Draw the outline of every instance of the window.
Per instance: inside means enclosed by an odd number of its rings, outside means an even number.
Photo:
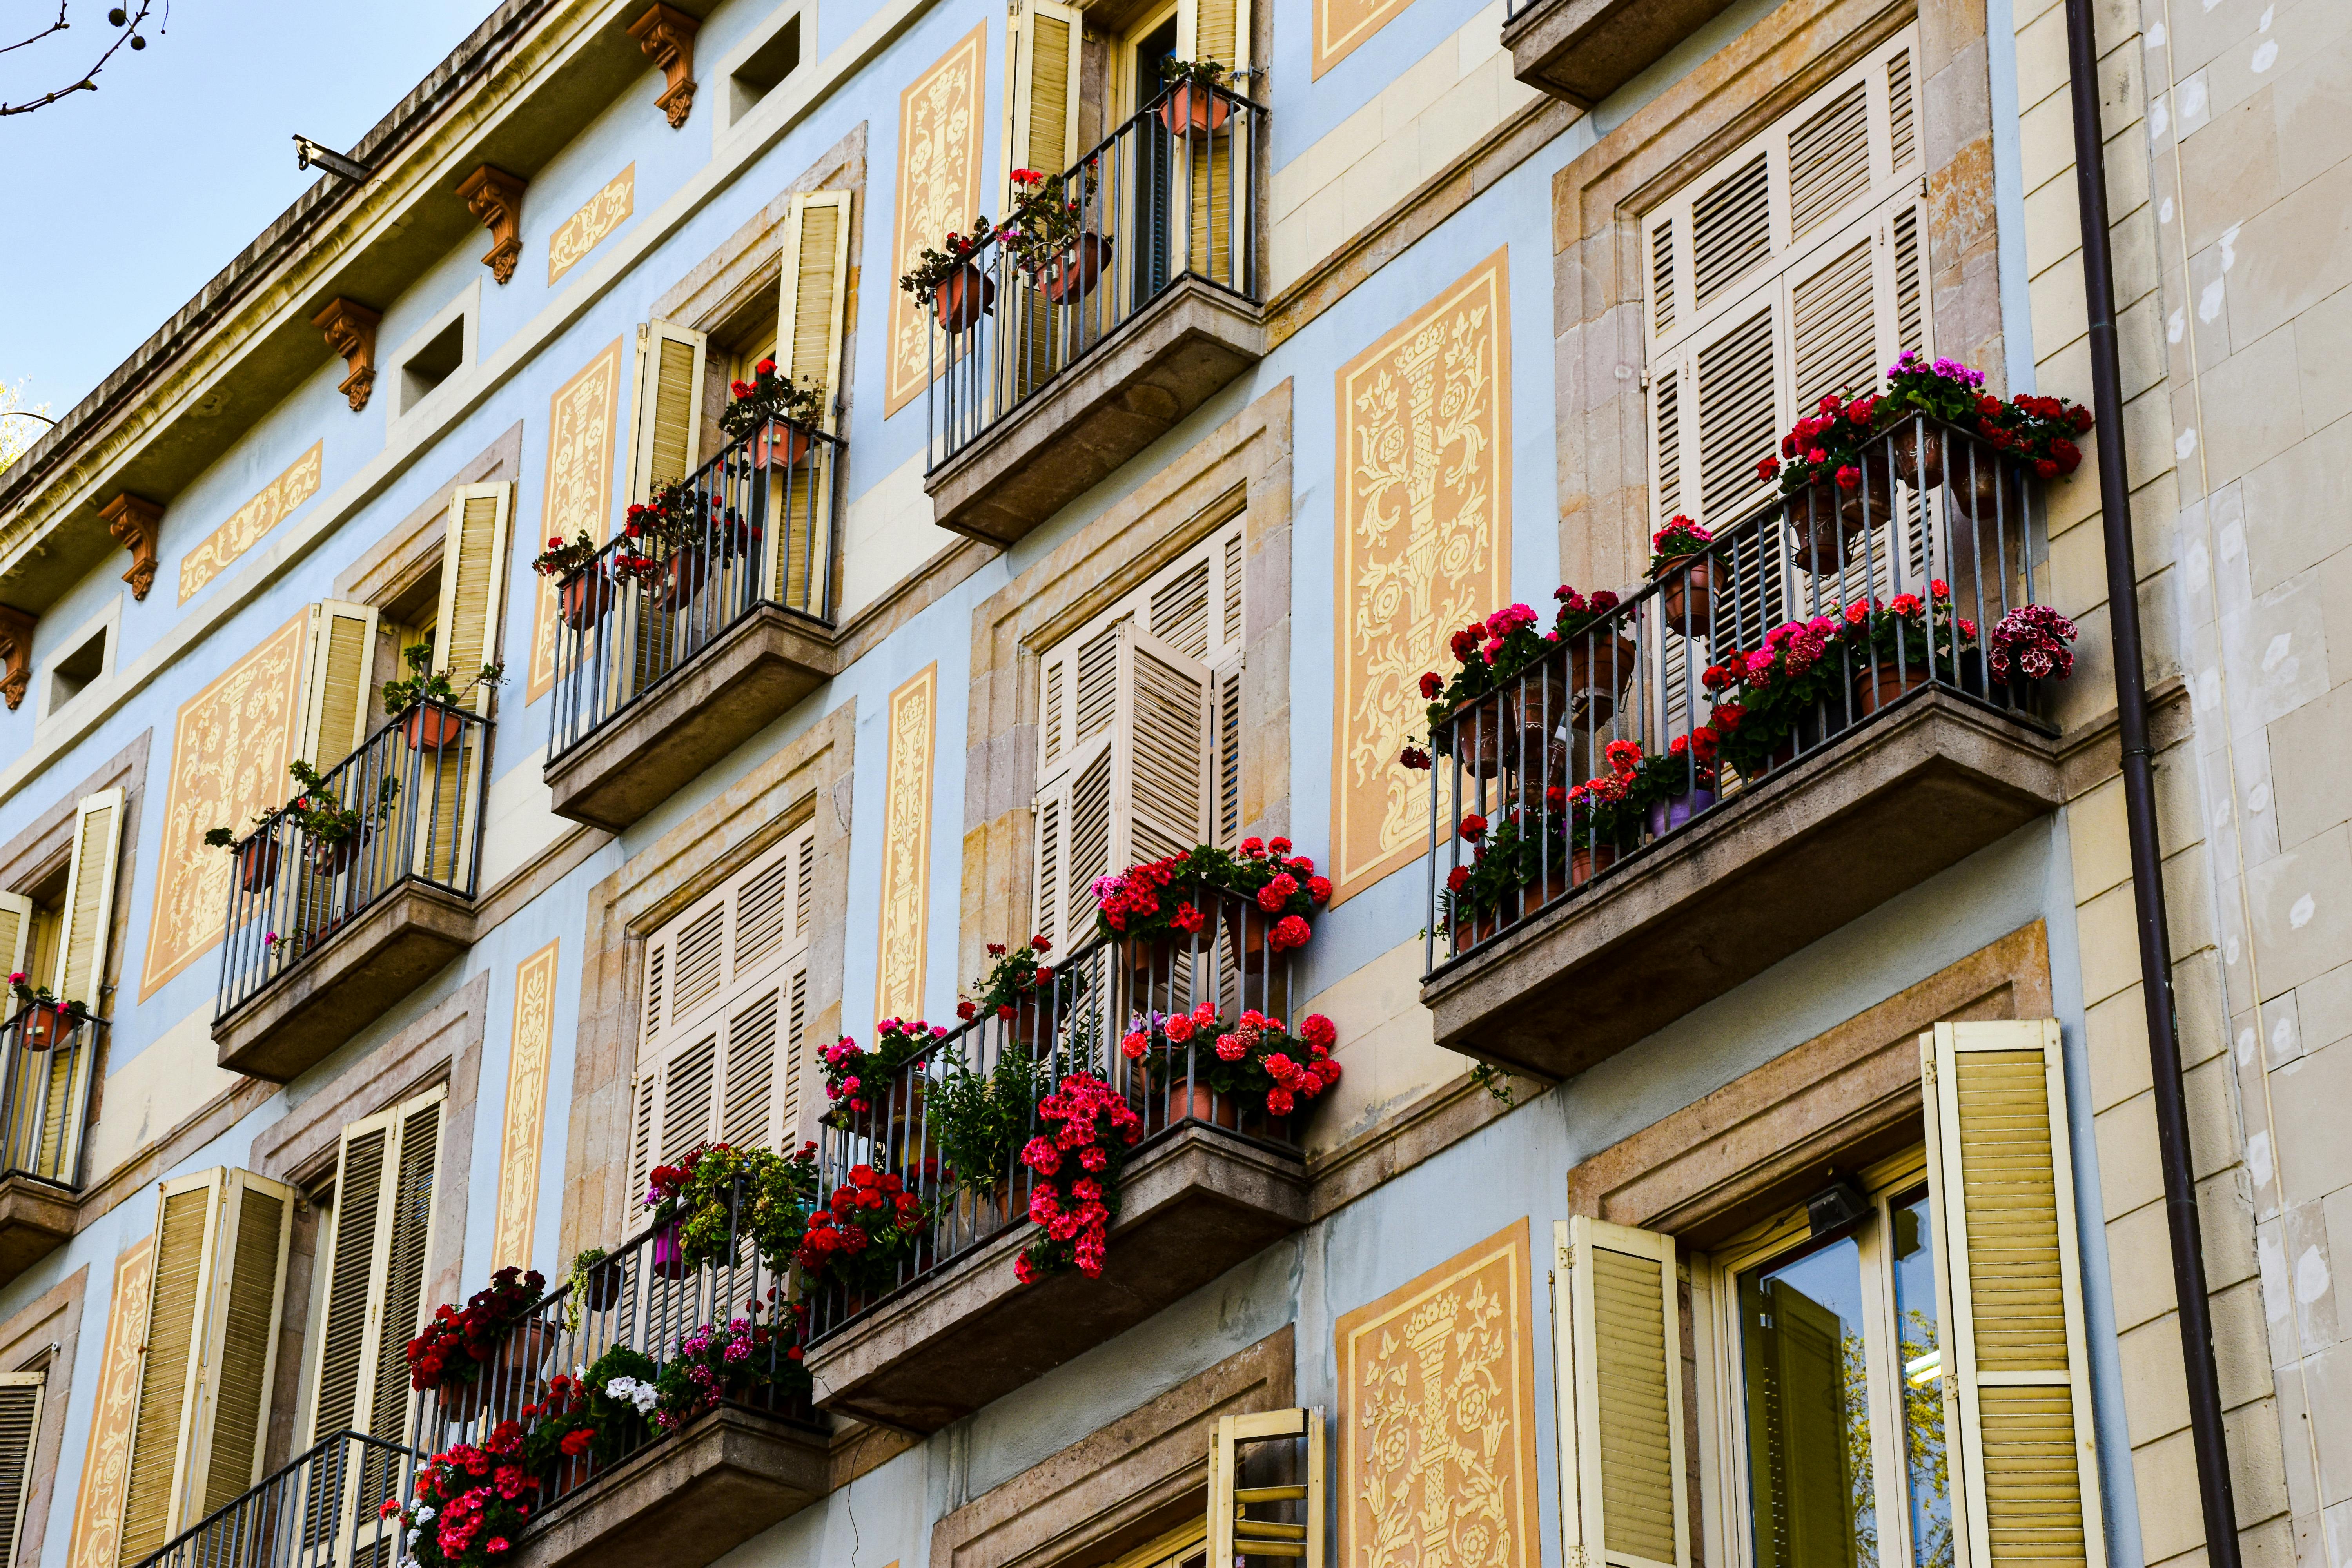
[[[1243,521],[1236,518],[1078,629],[1052,644],[1040,661],[1039,783],[1033,806],[1035,831],[1034,929],[1066,946],[1082,938],[1093,917],[1092,882],[1110,870],[1208,842],[1228,847],[1237,839],[1243,817],[1241,735]]]
[[[424,405],[439,388],[477,359],[480,287],[478,280],[469,285],[389,354],[383,362],[392,367],[389,379],[393,389],[388,418],[394,432],[407,416]]]
[[[0,1563],[16,1563],[19,1551],[44,1399],[46,1369],[0,1373]]]
[[[1737,521],[1773,493],[1755,470],[1798,414],[1828,392],[1871,387],[1903,348],[1926,349],[1931,338],[1924,251],[1926,218],[1913,89],[1914,33],[1906,28],[1643,218],[1653,512],[1657,524],[1681,512],[1718,529]]]
[[[292,1190],[246,1171],[218,1168],[163,1184],[152,1274],[128,1450],[120,1563],[138,1563],[173,1538],[259,1482],[294,1199]]]
[[[716,1142],[777,1148],[797,1126],[806,1075],[803,1058],[809,1008],[807,957],[814,914],[815,832],[814,821],[802,824],[723,883],[665,923],[646,945],[644,1027],[639,1052],[632,1147],[632,1191],[642,1192],[653,1165],[674,1163],[697,1146]]]

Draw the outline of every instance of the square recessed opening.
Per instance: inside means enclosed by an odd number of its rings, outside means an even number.
[[[406,414],[460,367],[464,357],[466,319],[462,313],[455,317],[429,341],[403,363],[400,371],[400,413]]]
[[[801,51],[800,17],[796,13],[730,75],[730,121],[739,121],[799,66]]]
[[[110,628],[101,626],[79,645],[57,659],[50,668],[47,713],[56,714],[105,671],[107,642]]]

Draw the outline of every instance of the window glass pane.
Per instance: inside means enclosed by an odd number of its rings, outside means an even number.
[[[1933,1269],[1931,1221],[1927,1197],[1924,1191],[1893,1204],[1894,1259],[1906,1444],[1905,1458],[1916,1568],[1951,1568],[1954,1562],[1942,1394],[1938,1308]]]
[[[1755,1568],[1877,1568],[1877,1550],[1859,1247],[1850,1237],[1790,1262],[1742,1274],[1739,1280]]]

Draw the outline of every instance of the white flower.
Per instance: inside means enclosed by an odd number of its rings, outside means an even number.
[[[652,1384],[626,1376],[612,1380],[604,1390],[608,1396],[627,1401],[642,1415],[650,1414],[659,1398],[658,1389]]]
[[[420,1504],[415,1510],[414,1517],[416,1523],[421,1524],[427,1522],[436,1517],[436,1511],[428,1505]]]

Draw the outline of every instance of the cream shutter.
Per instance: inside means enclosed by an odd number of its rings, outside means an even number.
[[[440,1132],[446,1089],[439,1089],[348,1126],[341,1138],[332,1212],[320,1252],[327,1277],[312,1356],[310,1414],[303,1447],[347,1428],[397,1442],[404,1439],[409,1407],[404,1347],[423,1320],[425,1273],[433,1241]]]
[[[46,1374],[43,1371],[0,1373],[0,1563],[13,1563],[17,1560],[44,1400]]]
[[[658,318],[638,328],[635,392],[631,413],[629,501],[645,502],[656,487],[681,480],[695,470],[701,416],[702,386],[709,335]]]
[[[132,1427],[120,1562],[134,1563],[259,1480],[268,1388],[278,1334],[293,1198],[290,1189],[251,1173],[224,1167],[163,1184],[156,1258]]]
[[[1602,1568],[1689,1568],[1690,1548],[1681,1465],[1685,1421],[1675,1245],[1669,1237],[1578,1215],[1555,1225],[1554,1330],[1565,1557]]]
[[[328,600],[309,608],[299,755],[321,771],[331,769],[359,748],[365,739],[369,707],[369,689],[379,622],[377,610],[370,605]]]
[[[1231,850],[1238,844],[1244,816],[1242,780],[1242,662],[1238,656],[1213,674],[1213,706],[1212,754],[1213,770],[1212,839],[1216,847]]]
[[[815,383],[826,393],[820,427],[830,434],[837,427],[836,395],[844,344],[853,195],[845,189],[797,195],[787,222],[783,248],[776,357],[782,371],[802,383]],[[773,598],[789,607],[815,612],[827,597],[833,466],[820,457],[771,471],[771,516],[777,521],[769,530]]]
[[[1245,1558],[1280,1558],[1302,1563],[1305,1568],[1323,1568],[1326,1461],[1324,1419],[1320,1409],[1291,1408],[1268,1412],[1219,1416],[1212,1440],[1207,1505],[1207,1564],[1237,1564]],[[1261,1456],[1276,1460],[1275,1474],[1299,1478],[1279,1480],[1255,1473],[1265,1461]]]
[[[453,492],[446,531],[432,669],[454,676],[453,685],[464,685],[484,666],[499,659],[513,486],[502,483],[458,486]],[[488,691],[478,686],[464,700],[477,713],[488,710]]]
[[[1214,60],[1236,72],[1251,67],[1252,15],[1250,0],[1179,0],[1177,57],[1192,61]]]
[[[6,959],[8,974],[27,973],[37,912],[29,897],[20,893],[0,891],[0,958]]]
[[[103,1015],[102,998],[126,794],[119,786],[82,799],[78,805],[70,869],[63,910],[63,930],[58,945],[58,964],[54,988],[60,999],[80,1001],[95,1015]]]
[[[1945,1330],[1947,1429],[1952,1460],[1954,1528],[1966,1531],[1963,1561],[1977,1568],[2105,1563],[2063,1059],[2056,1020],[1938,1025],[1921,1039],[1927,1110],[1929,1186]]]
[[[1113,744],[1111,863],[1116,868],[1180,853],[1203,841],[1208,835],[1212,688],[1209,669],[1174,647],[1125,622],[1118,629],[1118,674]]]
[[[1050,0],[1021,0],[1010,22],[1011,44],[1007,53],[1007,121],[1004,201],[1012,201],[1011,172],[1024,167],[1049,175],[1060,175],[1075,165],[1078,155],[1078,106],[1083,12]]]

